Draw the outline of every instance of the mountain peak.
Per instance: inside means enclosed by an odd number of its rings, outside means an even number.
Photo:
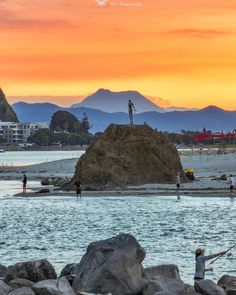
[[[78,104],[73,105],[72,107],[85,107],[99,110],[111,113],[118,112],[128,112],[128,102],[130,98],[134,104],[136,109],[138,113],[151,111],[162,112],[165,110],[155,104],[147,98],[138,92],[129,90],[127,91],[114,92],[108,89],[99,89],[93,94],[84,99],[83,101]]]
[[[98,94],[102,95],[106,94],[110,94],[112,92],[108,89],[101,88],[97,90],[94,94]]]
[[[213,105],[210,105],[206,107],[200,110],[204,111],[225,111],[221,108]]]

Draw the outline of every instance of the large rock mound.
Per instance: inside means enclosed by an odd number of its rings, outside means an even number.
[[[11,122],[18,122],[17,116],[12,108],[8,103],[4,94],[1,88],[0,89],[0,121]]]
[[[104,189],[120,187],[125,187],[128,185],[140,185],[150,183],[174,183],[176,174],[179,170],[183,176],[184,174],[178,153],[174,145],[170,143],[164,135],[154,130],[150,127],[146,125],[119,125],[111,124],[95,143],[91,145],[77,163],[75,174],[70,185],[71,189],[76,178],[80,177],[83,188],[100,189]]]

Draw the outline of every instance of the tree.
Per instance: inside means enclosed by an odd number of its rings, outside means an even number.
[[[49,129],[41,129],[39,130],[38,130],[28,138],[28,142],[33,143],[39,146],[48,146],[56,143],[56,138],[53,132]]]
[[[83,113],[83,117],[81,121],[81,130],[83,133],[87,133],[87,135],[90,128],[90,126],[88,118],[86,114],[87,113]]]
[[[76,132],[74,133],[78,132],[78,131],[80,124],[79,120],[72,114],[70,112],[64,111],[58,110],[60,111],[55,112],[52,116],[50,124],[50,128],[52,131],[56,131],[61,132],[59,131],[66,132],[64,131],[71,133]]]

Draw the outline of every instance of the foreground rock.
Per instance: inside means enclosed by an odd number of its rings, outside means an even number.
[[[11,289],[10,288],[7,284],[0,280],[0,295],[8,295]]]
[[[26,279],[21,278],[17,278],[15,279],[10,281],[8,284],[11,288],[13,290],[24,287],[29,287],[29,288],[33,286],[34,284],[35,283]]]
[[[22,287],[22,288],[15,289],[15,290],[10,292],[9,295],[35,295],[35,294],[31,288],[26,287]]]
[[[125,187],[129,185],[140,185],[150,183],[175,183],[176,172],[180,171],[183,179],[186,179],[181,165],[178,153],[174,145],[168,142],[167,138],[161,133],[159,133],[146,125],[137,125],[133,126],[125,125],[117,125],[111,124],[95,143],[88,148],[77,164],[75,174],[67,188],[74,189],[74,181],[80,177],[83,188],[88,190],[97,189],[108,189],[112,188]]]
[[[178,266],[173,264],[169,264],[167,265],[161,265],[153,267],[145,268],[144,275],[146,280],[149,280],[156,277],[157,276],[163,276],[167,278],[178,279],[176,280],[181,280],[180,278]]]
[[[71,268],[70,274],[76,275],[72,286],[75,291],[106,294],[110,292],[113,295],[139,294],[142,290],[144,285],[143,274],[143,268],[141,263],[146,255],[144,250],[133,236],[125,234],[121,234],[110,239],[92,243],[88,246],[86,253],[79,264]]]
[[[185,295],[185,287],[184,283],[180,280],[178,279],[170,278],[162,276],[156,276],[149,281],[148,281],[143,291],[142,295],[153,295],[160,291],[163,292],[170,292],[176,295]]]
[[[5,277],[6,274],[8,269],[6,266],[0,264],[0,277]]]
[[[44,259],[45,260],[39,260],[24,262],[18,263],[12,266],[9,266],[8,269],[4,282],[8,283],[12,280],[16,279],[17,278],[21,278],[26,279],[30,281],[37,282],[42,280],[51,279],[56,279],[57,277],[56,273],[53,267],[48,261]]]
[[[47,280],[41,281],[35,284],[34,284],[32,288],[36,295],[75,295],[75,293],[66,278],[62,277],[56,280]]]
[[[203,295],[226,295],[226,293],[223,288],[222,288],[213,282],[214,281],[208,280],[203,280],[199,281],[196,281],[195,283],[195,287],[196,291],[202,294]]]
[[[236,278],[235,276],[225,275],[224,276],[220,278],[217,284],[221,287],[226,291],[227,295],[236,295]]]

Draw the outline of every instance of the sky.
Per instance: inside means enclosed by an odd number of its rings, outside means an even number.
[[[110,0],[0,0],[0,85],[11,103],[19,100],[18,96],[23,96],[27,102],[44,101],[44,96],[50,96],[54,103],[62,105],[70,105],[101,88],[109,89],[113,91],[136,90],[148,97],[154,102],[162,106],[178,106],[203,108],[208,105],[216,105],[228,110],[236,110],[236,0],[126,0],[122,1]]]

